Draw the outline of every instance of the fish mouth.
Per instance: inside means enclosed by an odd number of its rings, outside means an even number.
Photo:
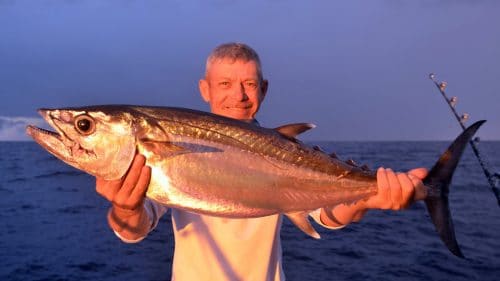
[[[57,141],[61,143],[63,142],[62,134],[31,125],[26,126],[26,133],[34,139],[38,143],[44,147],[43,143],[50,141],[51,142]],[[38,109],[38,112],[49,125],[53,128],[59,131],[59,129],[54,122],[52,117],[49,112],[49,109]]]
[[[35,138],[35,134],[37,136],[47,135],[45,136],[57,138],[58,140],[62,141],[62,138],[60,134],[55,132],[51,131],[41,128],[32,125],[28,125],[26,129],[27,134],[34,138]]]
[[[62,136],[58,133],[40,128],[29,124],[26,128],[26,133],[33,138],[34,141],[36,142],[52,154],[58,158],[64,161],[70,161],[72,160],[70,156],[71,152],[64,143]]]
[[[61,128],[57,123],[64,124],[65,120],[60,120],[56,117],[52,115],[48,109],[39,109],[38,111],[48,124],[56,130],[56,132],[37,127],[33,125],[28,125],[26,128],[26,133],[34,139],[39,144],[51,153],[60,159],[68,163],[77,163],[79,157],[96,157],[94,151],[88,150],[82,147],[80,143],[70,138]]]

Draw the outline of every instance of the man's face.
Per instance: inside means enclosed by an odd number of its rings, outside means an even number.
[[[246,62],[239,60],[234,61],[228,60],[219,60],[211,63],[205,79],[200,80],[199,85],[201,94],[204,100],[210,104],[212,113],[240,120],[252,120],[259,109],[261,103],[267,91],[267,81],[259,79],[257,68],[257,64],[253,61]]]

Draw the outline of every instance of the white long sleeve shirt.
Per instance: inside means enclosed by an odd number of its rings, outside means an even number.
[[[282,215],[273,215],[259,218],[239,219],[229,219],[196,214],[177,209],[171,209],[173,230],[175,239],[175,249],[172,270],[172,280],[178,281],[205,280],[255,280],[284,281],[285,277],[282,267],[282,254],[280,234]],[[144,205],[151,223],[151,230],[155,228],[161,216],[166,213],[167,208],[146,198]],[[318,210],[310,214],[315,221],[327,228],[331,228],[321,223],[319,216],[320,212]],[[124,242],[133,243],[141,241],[144,237],[136,240],[128,240],[121,237],[115,232]]]
[[[222,218],[192,213],[177,209],[171,209],[173,230],[175,239],[175,248],[172,269],[172,280],[177,281],[214,281],[234,281],[239,280],[252,281],[284,281],[285,277],[282,267],[282,252],[280,235],[282,216],[278,214],[259,218],[235,219]],[[151,231],[155,228],[161,216],[167,212],[167,208],[146,198],[144,205],[151,223]],[[323,224],[320,219],[320,209],[309,214],[317,223],[327,228],[335,229],[344,227],[330,227]],[[142,241],[145,237],[134,240],[125,239],[115,232],[117,236],[125,242],[132,243]],[[253,120],[258,126],[258,121]]]

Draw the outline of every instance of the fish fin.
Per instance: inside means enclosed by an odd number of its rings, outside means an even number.
[[[167,141],[157,141],[145,139],[140,141],[143,147],[147,150],[153,152],[158,155],[166,156],[170,156],[175,155],[187,153],[189,152],[189,150],[183,147]]]
[[[463,152],[473,136],[485,120],[481,120],[470,126],[462,132],[440,157],[423,181],[424,185],[429,188],[427,198],[424,200],[433,223],[441,239],[451,252],[456,256],[464,258],[456,239],[453,223],[449,207],[448,195],[449,191],[449,186],[454,172],[461,157]]]
[[[294,138],[298,135],[304,132],[316,127],[314,124],[310,123],[297,123],[293,124],[287,124],[273,129],[277,131],[281,134],[289,138]]]
[[[291,213],[286,213],[285,215],[300,229],[305,233],[312,237],[316,239],[320,239],[321,238],[319,233],[314,229],[310,222],[308,218],[309,212],[295,212]]]

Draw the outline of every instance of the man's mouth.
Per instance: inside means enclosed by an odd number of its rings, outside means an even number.
[[[246,110],[251,108],[253,106],[250,104],[246,104],[248,105],[241,105],[227,106],[224,108],[229,109]]]

